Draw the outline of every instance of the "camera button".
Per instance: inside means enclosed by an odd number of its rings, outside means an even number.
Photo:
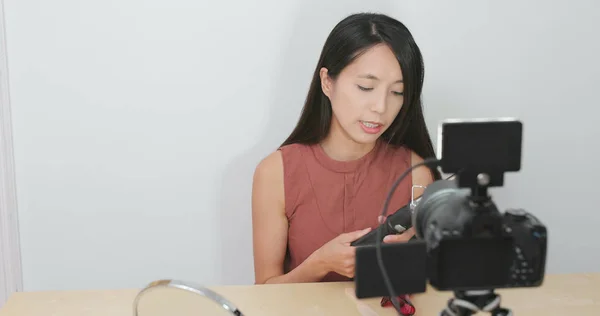
[[[527,217],[527,213],[522,209],[507,209],[505,213],[515,221],[522,221],[526,219]]]

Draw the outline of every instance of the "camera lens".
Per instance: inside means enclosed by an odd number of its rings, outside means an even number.
[[[422,198],[415,208],[413,214],[413,224],[416,236],[420,239],[424,239],[428,243],[437,244],[437,238],[438,240],[445,234],[455,234],[462,231],[462,224],[466,218],[465,215],[470,214],[470,208],[465,204],[467,192],[461,192],[456,186],[455,181],[437,181],[428,186],[422,196]]]

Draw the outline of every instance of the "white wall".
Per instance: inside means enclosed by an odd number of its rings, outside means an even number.
[[[296,120],[322,45],[330,29],[345,15],[360,10],[385,11],[408,24],[423,51],[426,63],[426,116],[433,133],[439,120],[449,117],[518,116],[526,123],[523,172],[507,176],[506,187],[495,191],[499,207],[521,206],[541,217],[550,228],[549,272],[600,271],[600,243],[595,234],[600,215],[596,210],[600,197],[592,188],[600,169],[589,161],[599,155],[598,97],[600,5],[591,1],[503,1],[419,2],[342,0],[250,1],[123,0],[83,1],[5,0],[17,183],[25,290],[139,287],[156,278],[180,278],[208,284],[253,283],[250,203],[251,179],[254,165],[285,139]]]

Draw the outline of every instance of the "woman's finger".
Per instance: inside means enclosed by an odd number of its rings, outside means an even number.
[[[412,228],[401,234],[391,235],[389,235],[385,236],[383,241],[386,243],[391,243],[406,242],[410,240],[414,235],[415,233],[413,228]]]

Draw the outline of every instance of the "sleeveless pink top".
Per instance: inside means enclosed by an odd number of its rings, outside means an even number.
[[[370,152],[361,158],[353,161],[337,161],[330,158],[319,145],[311,145],[292,144],[280,148],[283,157],[285,202],[285,212],[289,223],[288,236],[288,248],[285,269],[286,273],[295,268],[316,250],[340,234],[370,227],[375,228],[389,189],[398,176],[411,166],[411,152],[403,147],[395,147],[379,141]],[[387,211],[388,215],[409,203],[411,198],[412,179],[410,173],[397,188]],[[331,272],[321,281],[348,281],[347,277]]]

